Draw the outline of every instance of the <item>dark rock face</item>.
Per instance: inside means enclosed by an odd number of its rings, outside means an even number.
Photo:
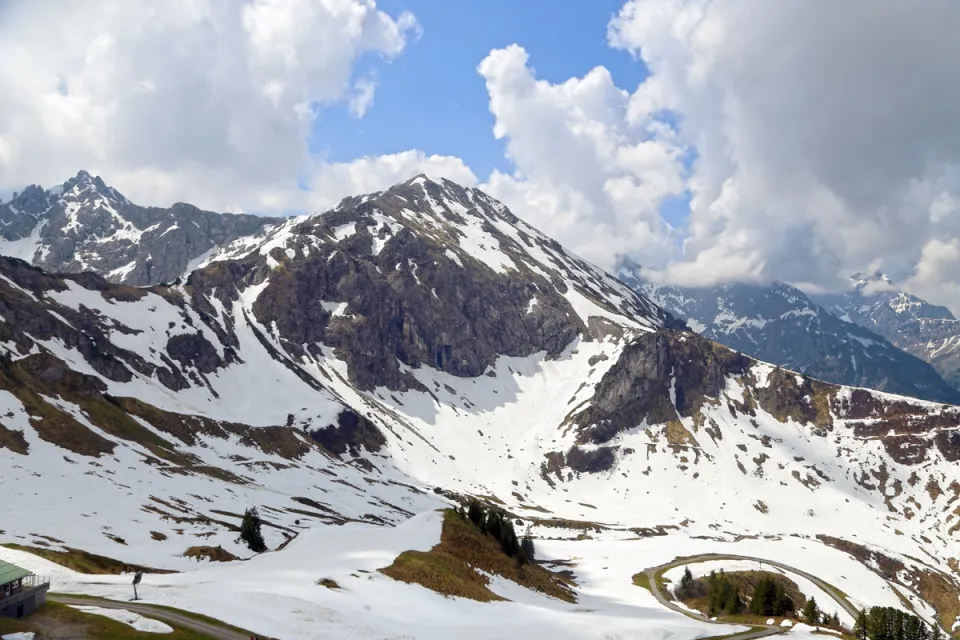
[[[578,440],[583,443],[604,444],[621,432],[638,427],[645,421],[649,424],[667,423],[678,418],[694,416],[704,402],[718,399],[729,375],[742,375],[750,365],[752,360],[740,354],[710,342],[695,334],[666,331],[661,331],[643,335],[627,346],[620,358],[608,371],[597,386],[591,405],[572,419],[580,429]],[[671,399],[671,380],[675,401]]]
[[[5,320],[0,326],[0,341],[14,343],[22,356],[35,348],[35,341],[55,339],[69,349],[75,349],[97,373],[110,380],[128,382],[135,372],[150,377],[154,377],[174,392],[189,387],[188,372],[176,366],[169,357],[208,373],[226,364],[218,355],[213,346],[196,336],[172,337],[169,344],[172,349],[165,359],[165,367],[147,361],[141,354],[117,346],[107,337],[113,331],[134,335],[138,331],[112,322],[107,324],[97,312],[82,306],[78,310],[59,304],[46,293],[65,291],[69,280],[50,275],[22,261],[0,257],[0,314]],[[86,273],[74,277],[78,284],[106,300],[145,296],[145,291],[110,284],[94,274]]]
[[[67,273],[94,271],[113,282],[142,286],[174,281],[185,274],[191,263],[209,251],[244,236],[250,236],[279,223],[278,219],[248,215],[218,214],[180,203],[168,208],[146,208],[135,205],[101,179],[82,171],[58,188],[47,190],[35,185],[29,187],[8,203],[0,203],[0,238],[7,241],[21,241],[20,256],[49,271]]]
[[[620,278],[674,314],[687,319],[692,328],[706,337],[758,359],[832,383],[869,388],[939,402],[960,403],[960,393],[940,376],[935,369],[918,357],[902,350],[869,328],[842,319],[815,303],[801,291],[784,283],[768,285],[734,284],[700,288],[650,285],[639,277],[639,267],[625,263],[620,271]]]
[[[351,382],[364,391],[380,386],[399,391],[420,387],[418,382],[401,368],[428,366],[458,376],[480,376],[501,356],[527,356],[541,351],[555,357],[577,338],[602,339],[603,330],[590,331],[563,294],[571,287],[610,311],[651,318],[653,327],[668,321],[649,301],[626,290],[619,293],[624,309],[613,308],[606,300],[616,281],[608,282],[531,231],[511,236],[500,227],[520,223],[498,203],[449,183],[410,182],[371,197],[346,199],[335,210],[290,227],[286,248],[275,249],[261,261],[274,261],[279,265],[269,270],[256,266],[267,283],[252,308],[261,325],[276,328],[278,339],[295,359],[325,344],[348,363]],[[481,228],[489,245],[513,263],[510,268],[497,270],[460,247],[461,229],[471,224]],[[549,251],[553,261],[545,264],[534,260],[527,247]],[[190,280],[207,278],[205,269]]]
[[[364,450],[377,453],[386,443],[386,439],[377,427],[369,420],[351,410],[345,410],[338,415],[337,424],[309,432],[310,437],[333,455],[342,456],[348,452],[355,456],[360,454]]]

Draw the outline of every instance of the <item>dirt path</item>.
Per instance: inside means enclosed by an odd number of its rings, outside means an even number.
[[[59,594],[48,594],[48,600],[62,604],[101,607],[105,608],[126,610],[192,630],[210,637],[215,640],[250,640],[254,634],[243,633],[236,631],[225,625],[208,622],[152,605],[133,602],[114,601],[97,598]]]

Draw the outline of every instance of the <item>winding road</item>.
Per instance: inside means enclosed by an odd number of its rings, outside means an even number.
[[[833,599],[838,605],[855,618],[858,612],[848,600],[834,588],[815,576],[799,569],[777,562],[755,557],[723,554],[703,554],[677,559],[669,563],[646,569],[643,573],[647,576],[652,593],[659,602],[670,609],[697,620],[713,624],[744,626],[718,622],[703,615],[678,606],[663,595],[657,582],[657,575],[671,569],[701,562],[723,560],[748,561],[763,563],[803,577],[809,580]],[[728,636],[740,640],[752,640],[786,632],[789,629],[776,626],[766,626],[765,629]]]
[[[232,628],[225,625],[206,621],[149,604],[143,604],[61,594],[48,594],[47,600],[54,602],[67,605],[91,606],[112,609],[120,609],[129,611],[200,633],[214,640],[250,640],[254,635],[239,632]]]

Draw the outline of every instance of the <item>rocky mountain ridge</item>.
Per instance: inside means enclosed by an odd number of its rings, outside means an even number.
[[[112,282],[141,286],[173,281],[189,272],[211,251],[242,236],[249,236],[280,223],[279,219],[240,214],[221,214],[201,210],[189,204],[178,203],[168,208],[140,207],[98,177],[81,170],[77,175],[61,185],[46,190],[36,184],[27,187],[7,202],[0,202],[0,254],[21,258],[51,272],[70,273],[94,271]]]
[[[818,302],[840,318],[857,324],[884,337],[897,347],[930,363],[954,388],[960,388],[960,323],[948,308],[930,303],[897,287],[887,276],[881,273],[856,274],[851,277],[851,290],[845,293],[827,294],[815,297]]]
[[[671,313],[686,320],[694,330],[708,338],[759,359],[833,383],[866,387],[933,401],[960,403],[960,392],[944,380],[920,354],[908,353],[859,323],[840,317],[816,303],[796,287],[780,282],[767,285],[738,283],[699,288],[658,285],[643,279],[638,265],[624,260],[617,272],[621,279]]]

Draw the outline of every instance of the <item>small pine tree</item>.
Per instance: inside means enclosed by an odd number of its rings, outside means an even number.
[[[518,556],[518,559],[521,564],[525,564],[534,562],[535,556],[535,546],[529,531],[523,536],[520,545],[520,552]]]
[[[932,631],[930,636],[931,640],[942,640],[942,633],[939,625],[935,621],[932,628]]]
[[[470,502],[469,502],[467,511],[468,519],[476,526],[481,528],[485,518],[485,511],[482,504],[475,498],[471,498]]]
[[[688,565],[685,570],[675,594],[678,599],[683,600],[687,600],[693,596],[694,586],[695,582]]]
[[[501,547],[504,553],[511,558],[515,558],[519,552],[519,543],[513,523],[510,519],[505,519],[502,524],[500,539]]]
[[[487,515],[484,528],[486,532],[490,534],[494,538],[498,540],[501,538],[504,522],[504,515],[502,511],[496,510],[491,510]]]
[[[868,623],[867,614],[865,609],[861,609],[857,615],[853,629],[853,635],[859,640],[867,640],[868,634]]]
[[[267,550],[261,531],[261,521],[258,511],[256,507],[251,507],[246,510],[242,520],[240,532],[240,539],[244,541],[253,552],[257,553],[261,553]]]
[[[820,612],[815,599],[811,597],[806,603],[803,610],[803,617],[810,625],[818,625],[820,622]]]

